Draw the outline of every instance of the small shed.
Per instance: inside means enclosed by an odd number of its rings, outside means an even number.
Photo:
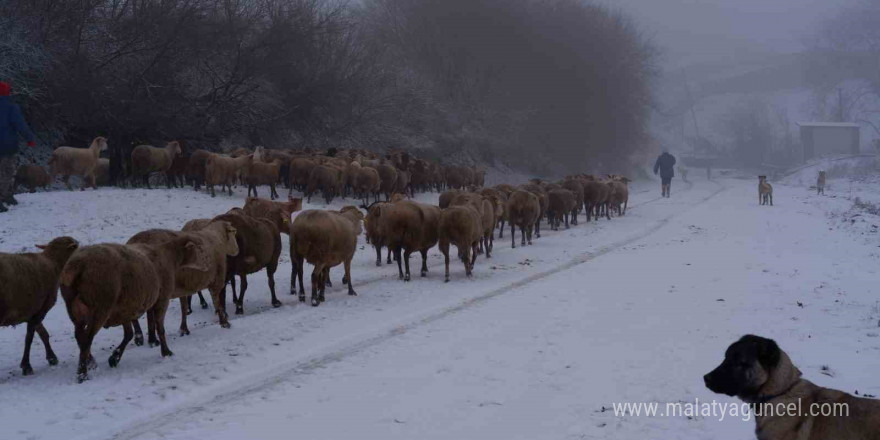
[[[807,161],[814,158],[828,155],[851,154],[860,154],[860,125],[853,123],[827,122],[799,122],[801,141],[803,148],[803,160]]]

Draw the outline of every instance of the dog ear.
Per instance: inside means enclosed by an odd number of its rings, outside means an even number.
[[[776,367],[780,361],[781,351],[776,342],[770,339],[763,339],[759,346],[758,359],[765,368],[770,369]]]

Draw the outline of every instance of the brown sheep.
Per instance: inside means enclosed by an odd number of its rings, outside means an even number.
[[[558,230],[559,226],[563,219],[567,230],[569,227],[569,216],[576,208],[576,196],[572,191],[565,189],[555,189],[548,192],[549,204],[549,222],[552,230]]]
[[[378,202],[381,179],[377,170],[371,167],[363,166],[356,170],[356,173],[353,177],[353,189],[356,195],[364,200],[365,204],[369,201],[369,196],[374,194],[374,200]]]
[[[302,209],[302,199],[289,197],[287,202],[276,202],[252,197],[248,197],[243,208],[244,213],[255,218],[263,218],[274,222],[280,233],[289,234],[290,219],[292,214]]]
[[[98,158],[97,165],[95,170],[96,182],[97,186],[105,186],[109,185],[110,181],[110,159],[104,158]]]
[[[515,248],[515,225],[520,227],[522,236],[521,245],[525,246],[528,238],[528,244],[532,245],[531,238],[532,230],[534,226],[538,221],[541,207],[538,196],[529,191],[523,190],[517,190],[511,194],[508,200],[507,208],[511,233],[512,248]]]
[[[166,179],[171,182],[171,185],[175,188],[183,188],[185,185],[185,179],[189,165],[190,156],[181,154],[174,158],[171,165],[166,172]]]
[[[616,211],[618,216],[624,216],[626,212],[626,207],[628,203],[628,183],[631,181],[627,177],[616,175],[608,177],[612,180],[608,183],[612,189],[608,202],[614,211]]]
[[[387,246],[387,239],[385,235],[385,230],[382,226],[380,218],[385,207],[391,204],[390,202],[375,202],[369,206],[364,205],[361,207],[367,211],[364,222],[366,242],[373,245],[376,251],[376,266],[381,267],[381,254],[382,248]],[[392,264],[392,251],[389,246],[387,253],[387,264]]]
[[[198,191],[205,182],[206,170],[206,163],[208,159],[213,153],[202,149],[200,149],[193,152],[189,159],[185,173],[187,178],[191,180],[195,191]]]
[[[545,190],[537,183],[522,184],[520,188],[534,193],[538,198],[540,206],[538,219],[535,223],[535,234],[537,238],[541,238],[540,229],[540,224],[546,213],[549,208],[549,199]],[[536,181],[540,182],[540,179],[531,179],[531,181]]]
[[[240,177],[245,176],[253,161],[253,156],[249,155],[236,158],[227,157],[216,154],[211,154],[206,161],[206,184],[211,193],[211,197],[215,197],[214,185],[222,185],[226,187],[230,196],[232,195],[232,186]]]
[[[446,168],[445,177],[448,187],[452,189],[461,189],[469,185],[470,183],[468,171],[470,171],[464,167],[459,167],[451,166]]]
[[[342,282],[348,285],[348,295],[358,295],[352,287],[351,262],[357,247],[357,237],[361,231],[360,221],[364,218],[363,213],[355,207],[345,207],[341,211],[307,210],[298,215],[290,227],[290,254],[292,263],[291,282],[291,295],[296,291],[295,283],[298,276],[300,285],[299,296],[300,302],[305,302],[305,293],[303,280],[304,262],[308,262],[314,266],[311,278],[312,287],[311,294],[311,306],[317,306],[324,301],[324,292],[329,280],[329,268],[343,263],[345,274]]]
[[[405,196],[415,196],[410,185],[410,181],[411,173],[408,171],[398,171],[398,175],[395,192],[398,194],[402,194]]]
[[[445,266],[445,282],[449,282],[449,252],[450,244],[454,244],[458,250],[458,256],[465,266],[466,277],[470,277],[476,260],[479,242],[483,234],[480,214],[469,205],[451,206],[441,211],[438,238],[439,249],[444,256]]]
[[[164,319],[171,294],[175,288],[175,275],[181,267],[196,271],[208,271],[207,256],[198,243],[187,237],[181,237],[158,245],[150,244],[121,245],[117,244],[101,244],[83,247],[75,251],[61,272],[61,292],[70,318],[75,328],[75,337],[80,349],[80,354],[77,378],[80,383],[88,379],[88,370],[96,366],[91,350],[93,339],[101,328],[123,326],[125,337],[109,358],[109,364],[112,368],[117,366],[127,345],[134,336],[132,322],[146,312],[148,324],[156,327],[163,357],[173,355],[168,347],[165,336]]]
[[[511,185],[507,184],[499,184],[492,187],[495,189],[505,194],[509,197],[513,192],[517,190],[516,188]]]
[[[598,218],[599,207],[604,204],[607,198],[607,186],[597,180],[592,176],[585,176],[582,181],[584,188],[584,207],[588,223],[592,217]]]
[[[280,178],[280,174],[283,163],[279,160],[275,160],[270,163],[267,163],[256,160],[256,154],[255,158],[250,165],[245,182],[248,186],[248,197],[253,190],[254,197],[258,197],[257,190],[257,185],[268,185],[270,188],[270,199],[273,200],[279,196],[276,190],[276,185]],[[257,147],[258,153],[264,147]]]
[[[253,154],[253,151],[243,147],[235,149],[228,155],[233,158],[237,158],[250,155]]]
[[[58,360],[50,345],[49,335],[42,323],[44,318],[56,302],[60,274],[67,260],[78,247],[78,242],[71,237],[59,237],[44,245],[36,245],[43,252],[14,254],[0,253],[0,309],[0,326],[12,326],[27,322],[24,354],[20,364],[24,376],[33,374],[33,369],[30,363],[30,353],[34,332],[38,334],[45,348],[47,361],[51,365],[58,365]]]
[[[86,185],[90,185],[96,190],[95,171],[100,153],[108,149],[107,139],[103,137],[97,137],[92,142],[89,148],[85,149],[66,147],[60,147],[54,150],[51,157],[48,162],[50,169],[50,175],[53,182],[56,176],[61,175],[63,181],[70,191],[72,187],[69,182],[69,177],[74,175],[83,177],[84,181],[81,189],[84,190]]]
[[[14,177],[14,188],[23,185],[27,187],[29,192],[32,193],[36,192],[36,187],[41,187],[46,188],[52,183],[52,179],[42,166],[34,165],[29,165],[25,164],[19,166]]]
[[[421,277],[427,276],[427,251],[437,243],[440,212],[440,207],[405,200],[385,205],[376,219],[379,224],[380,234],[385,240],[390,251],[394,252],[398,264],[399,280],[410,281],[409,257],[414,252],[421,252],[422,260]]]
[[[482,203],[482,217],[483,237],[480,242],[480,247],[485,250],[486,258],[491,258],[491,252],[494,246],[494,230],[497,223],[496,212],[496,206],[489,198],[483,198]]]
[[[190,335],[186,321],[190,306],[188,300],[194,293],[204,289],[209,289],[221,327],[229,328],[228,316],[225,310],[225,304],[221,295],[226,280],[227,258],[235,256],[239,253],[235,237],[236,231],[228,222],[211,222],[205,227],[198,230],[183,232],[159,229],[144,230],[130,238],[126,244],[135,244],[139,243],[157,245],[185,236],[189,237],[207,253],[207,271],[196,271],[186,268],[179,268],[175,274],[175,291],[162,293],[171,294],[170,300],[180,298],[181,314],[180,336]],[[138,322],[134,319],[135,345],[143,345],[143,334]],[[149,341],[150,346],[158,345],[154,328],[150,328]]]
[[[321,191],[326,204],[330,204],[337,193],[339,183],[339,173],[337,169],[331,166],[325,165],[318,165],[313,168],[310,176],[305,194],[309,203],[311,198],[312,194],[319,190]]]
[[[236,306],[236,314],[244,314],[243,303],[245,294],[248,286],[247,275],[266,269],[272,305],[279,308],[282,304],[276,297],[274,275],[277,269],[279,257],[282,250],[282,244],[280,234],[275,222],[262,218],[255,218],[248,215],[238,208],[234,208],[225,214],[215,217],[213,221],[228,221],[236,230],[236,239],[240,254],[229,259],[227,268],[226,279],[231,285],[233,296],[233,301]],[[236,274],[241,278],[240,293],[236,297],[235,282]],[[225,286],[221,296],[225,297]]]
[[[571,213],[572,225],[578,225],[578,215],[582,206],[584,205],[584,186],[582,182],[575,178],[568,178],[560,185],[565,189],[567,189],[573,192],[575,196],[575,207]]]
[[[479,192],[482,196],[490,201],[493,207],[493,211],[495,216],[495,224],[499,226],[499,238],[504,238],[502,233],[507,216],[506,209],[507,196],[502,192],[493,188],[484,188]]]
[[[380,178],[380,192],[385,193],[386,201],[390,200],[390,197],[397,187],[398,173],[397,169],[390,165],[386,164],[382,164],[376,168]]]
[[[149,179],[149,175],[154,172],[158,172],[165,173],[171,166],[175,158],[183,152],[178,141],[172,141],[167,143],[164,148],[159,148],[148,145],[139,145],[134,148],[131,154],[132,168],[132,184],[136,186],[138,178],[142,180],[143,185],[150,189]],[[171,182],[166,179],[166,184],[167,188],[171,189]]]
[[[317,166],[317,162],[309,158],[299,157],[291,159],[290,163],[291,191],[295,188],[299,189],[301,191],[305,191],[307,187],[312,170]]]
[[[458,194],[462,193],[462,191],[457,189],[452,189],[444,192],[440,194],[438,201],[438,206],[442,209],[449,207],[452,201]]]

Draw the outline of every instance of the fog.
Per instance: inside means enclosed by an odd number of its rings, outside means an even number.
[[[690,64],[721,61],[730,61],[731,56],[737,59],[754,55],[797,52],[803,49],[805,39],[810,38],[820,21],[852,0],[615,0],[606,0],[606,4],[632,14],[643,26],[645,30],[663,50],[664,56],[662,60],[665,67],[672,68]]]

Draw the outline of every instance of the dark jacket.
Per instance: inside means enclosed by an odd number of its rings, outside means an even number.
[[[654,166],[653,170],[656,175],[659,169],[660,176],[663,178],[670,178],[674,177],[674,166],[676,162],[676,158],[667,152],[663,152],[657,159]]]
[[[33,142],[35,139],[34,135],[26,123],[23,117],[19,106],[13,102],[8,96],[0,96],[0,156],[8,156],[19,152],[19,135],[29,142]]]

